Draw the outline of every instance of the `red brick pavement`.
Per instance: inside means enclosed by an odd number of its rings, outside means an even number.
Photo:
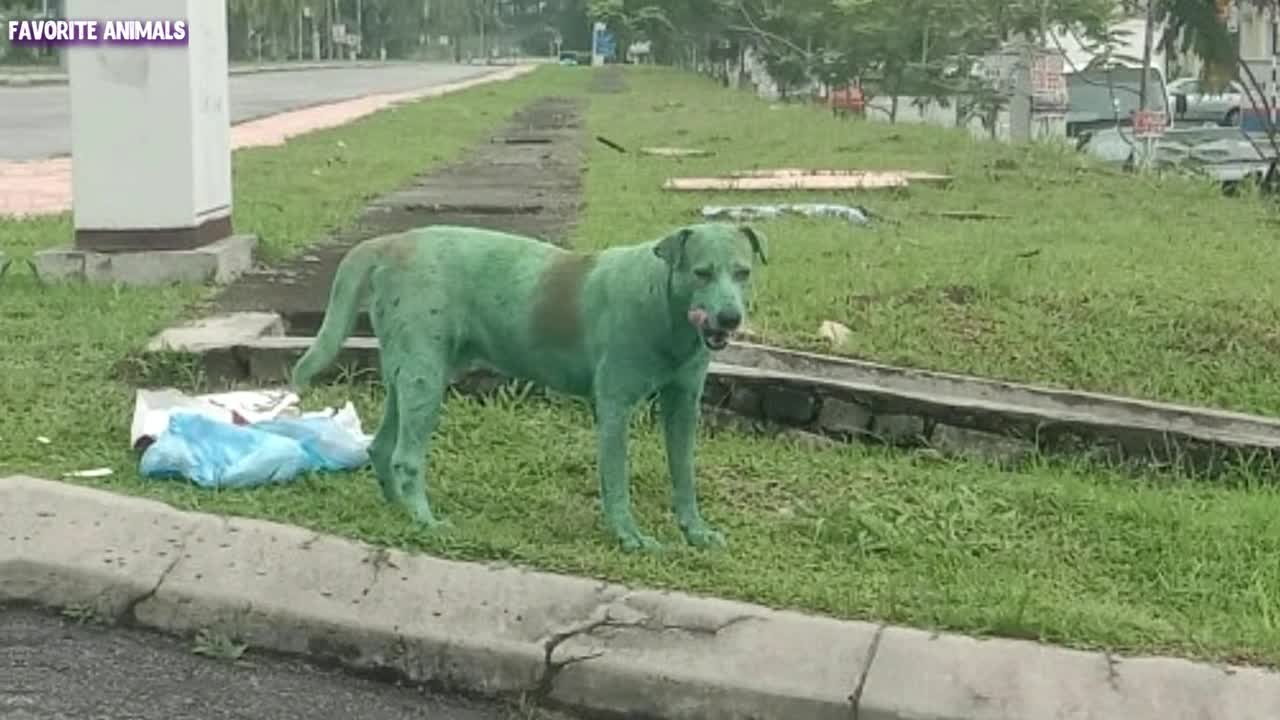
[[[484,76],[407,92],[378,94],[281,113],[235,125],[232,129],[232,149],[282,144],[292,137],[316,130],[339,126],[399,103],[439,96],[489,82],[512,79],[533,70],[535,65],[521,65]],[[56,214],[69,211],[72,203],[71,158],[64,157],[22,162],[0,160],[0,216],[32,216]]]

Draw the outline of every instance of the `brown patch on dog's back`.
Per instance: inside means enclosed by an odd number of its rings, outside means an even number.
[[[416,248],[415,238],[410,233],[400,233],[398,234],[379,238],[379,254],[392,264],[401,267],[408,265],[413,258]]]
[[[596,256],[592,254],[566,253],[557,255],[543,271],[532,307],[531,323],[533,334],[537,337],[565,345],[577,344],[582,335],[580,298],[584,280],[596,263]]]

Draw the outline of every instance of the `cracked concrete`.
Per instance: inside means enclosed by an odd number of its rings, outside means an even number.
[[[121,624],[131,625],[138,623],[137,609],[141,604],[153,598],[185,556],[187,542],[196,528],[194,523],[183,531],[177,541],[177,547],[170,562],[161,572],[154,585],[144,593],[129,601],[121,611],[116,621]]]
[[[1172,658],[1126,658],[1011,640],[987,640],[779,611],[744,603],[649,590],[505,566],[455,562],[366,545],[278,523],[178,511],[161,503],[30,478],[0,478],[0,602],[33,603],[94,613],[96,617],[187,637],[205,628],[261,649],[312,657],[437,688],[484,696],[517,696],[593,714],[668,720],[917,720],[1086,720],[1273,720],[1280,715],[1280,675],[1255,668],[1219,668]]]
[[[862,667],[862,673],[858,678],[856,686],[849,699],[853,707],[853,720],[861,720],[861,713],[862,697],[870,671],[875,662],[879,647],[885,630],[887,626],[879,625],[876,629]]]

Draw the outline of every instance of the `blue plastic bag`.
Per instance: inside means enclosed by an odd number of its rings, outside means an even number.
[[[141,475],[151,478],[183,477],[204,488],[242,488],[287,482],[307,472],[353,469],[363,466],[369,459],[363,445],[330,418],[279,419],[247,426],[234,425],[196,413],[176,412],[170,415],[167,427],[143,453],[140,463]]]
[[[333,471],[359,468],[369,461],[365,445],[350,433],[342,430],[331,417],[305,417],[301,418],[280,418],[256,423],[250,427],[275,434],[289,437],[298,442],[306,453],[314,469]]]

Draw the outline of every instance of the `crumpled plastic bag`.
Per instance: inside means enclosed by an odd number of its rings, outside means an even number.
[[[271,419],[247,425],[236,425],[198,413],[178,410],[170,413],[165,431],[158,434],[144,452],[140,461],[141,475],[150,478],[183,477],[204,488],[243,488],[288,482],[308,472],[358,469],[369,461],[364,438],[355,436],[341,425],[334,415]]]

